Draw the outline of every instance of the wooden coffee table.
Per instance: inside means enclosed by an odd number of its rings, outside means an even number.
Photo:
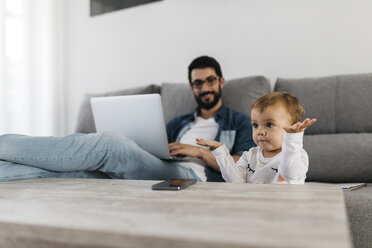
[[[331,247],[340,248],[352,247],[350,237],[342,190],[337,187],[322,185],[271,185],[216,183],[198,183],[178,192],[166,191],[151,191],[151,185],[159,181],[108,180],[104,179],[34,179],[0,183],[0,247],[151,247],[309,247]]]

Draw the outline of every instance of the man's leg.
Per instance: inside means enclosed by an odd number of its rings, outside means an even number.
[[[17,164],[11,163],[13,162],[0,161],[0,182],[5,181],[24,179],[43,178],[110,178],[106,174],[99,172],[91,171],[93,172],[85,171],[62,172],[58,172],[50,171],[30,166],[23,165]]]
[[[148,153],[139,147],[132,141],[120,133],[112,132],[104,132],[106,133],[88,134],[75,134],[63,137],[32,137],[21,135],[6,135],[0,136],[0,160],[20,164],[26,165],[50,171],[62,172],[81,171],[100,171],[105,173],[113,178],[138,179],[150,179],[157,180],[173,178],[192,178],[199,179],[192,170],[183,167],[175,163],[161,160]]]

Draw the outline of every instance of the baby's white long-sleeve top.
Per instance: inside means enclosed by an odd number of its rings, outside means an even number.
[[[280,174],[289,184],[304,184],[308,167],[309,161],[307,153],[303,148],[303,138],[304,132],[298,133],[288,133],[284,132],[284,138],[282,146],[282,151],[278,154],[271,158],[264,158],[262,150],[260,147],[254,147],[243,153],[239,160],[235,163],[229,152],[229,151],[225,145],[221,146],[213,151],[212,152],[216,159],[221,171],[222,177],[228,182],[236,182],[241,183],[245,182],[250,183],[270,183],[274,184],[279,183],[278,179]]]

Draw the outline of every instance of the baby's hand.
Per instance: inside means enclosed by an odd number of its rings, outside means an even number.
[[[196,138],[196,144],[203,146],[206,146],[212,148],[212,150],[214,150],[223,145],[224,144],[216,141],[207,141],[203,139]]]
[[[310,126],[316,122],[317,120],[314,118],[310,120],[310,118],[306,118],[302,123],[300,122],[298,122],[294,124],[291,126],[287,127],[283,127],[284,130],[288,133],[293,133],[304,132],[306,128]]]

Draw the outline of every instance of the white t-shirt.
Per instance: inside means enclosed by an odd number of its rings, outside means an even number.
[[[219,126],[217,122],[215,121],[214,117],[208,119],[204,119],[201,117],[196,117],[195,124],[180,138],[180,143],[197,146],[195,138],[201,138],[207,140],[213,140],[216,138]],[[189,160],[184,162],[182,161],[177,163],[185,167],[192,169],[199,178],[203,181],[207,180],[205,172],[205,168],[206,164],[203,160],[199,159],[186,159]],[[209,148],[203,147],[207,149]]]
[[[285,133],[282,147],[282,151],[278,154],[271,158],[264,158],[261,147],[254,147],[243,153],[239,160],[235,163],[228,150],[224,145],[211,152],[216,158],[217,162],[220,167],[222,175],[226,182],[269,183],[275,184],[279,183],[278,179],[280,174],[289,184],[304,184],[308,167],[308,157],[307,153],[303,148],[303,132],[299,133]]]

